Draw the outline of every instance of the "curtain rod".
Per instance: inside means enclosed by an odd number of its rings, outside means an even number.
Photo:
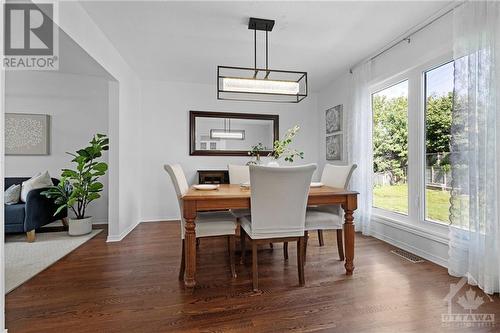
[[[459,1],[453,1],[445,6],[422,22],[414,26],[401,35],[396,38],[378,51],[372,55],[358,62],[349,68],[349,72],[352,74],[353,70],[357,67],[367,62],[375,59],[393,48],[401,43],[405,41],[409,44],[412,36],[438,20],[460,6],[466,2],[466,0],[461,0]]]

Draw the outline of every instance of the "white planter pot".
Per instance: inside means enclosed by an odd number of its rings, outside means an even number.
[[[92,217],[86,217],[88,218],[80,219],[69,219],[69,227],[68,232],[70,236],[76,236],[88,234],[92,231]]]

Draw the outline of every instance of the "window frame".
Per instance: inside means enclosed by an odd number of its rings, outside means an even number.
[[[426,215],[427,204],[426,183],[426,162],[425,158],[426,154],[426,141],[427,133],[426,129],[427,111],[427,97],[426,92],[427,88],[426,73],[448,64],[454,62],[452,56],[449,56],[437,58],[441,61],[434,61],[431,67],[425,67],[426,69],[422,71],[422,106],[423,120],[422,124],[423,136],[423,171],[422,196],[422,221],[425,223],[433,223],[441,225],[449,225],[449,222],[439,221],[428,219]]]
[[[447,63],[454,61],[452,52],[447,51],[438,56],[407,69],[393,76],[376,79],[369,83],[370,105],[372,109],[372,95],[401,82],[408,80],[408,177],[408,215],[389,211],[372,206],[372,215],[376,218],[380,218],[405,226],[412,226],[421,230],[426,230],[430,234],[447,235],[449,224],[425,219],[425,155],[426,149],[425,118],[426,114],[425,91],[425,73]]]
[[[397,85],[403,82],[408,81],[408,96],[410,89],[410,81],[408,77],[407,72],[404,72],[399,74],[383,80],[369,86],[370,102],[371,113],[372,119],[372,139],[373,137],[373,132],[374,128],[373,123],[373,95],[387,89]],[[374,206],[372,200],[372,211],[374,215],[397,221],[409,222],[410,218],[410,186],[409,182],[410,180],[408,175],[408,213],[406,214],[394,211],[391,211],[380,208]],[[408,130],[410,125],[409,120],[409,95],[408,97],[408,107],[407,112],[408,126]],[[410,170],[410,161],[408,158],[408,169],[407,171],[409,176]],[[373,176],[373,169],[372,174]],[[372,194],[373,197],[373,191]]]

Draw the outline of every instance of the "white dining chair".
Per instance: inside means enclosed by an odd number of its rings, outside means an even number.
[[[229,180],[230,184],[250,184],[250,179],[249,166],[235,165],[229,164],[228,166]],[[251,215],[250,209],[230,209],[231,212],[236,218],[239,224],[240,218]],[[273,243],[269,243],[270,248],[273,249]]]
[[[196,235],[197,239],[207,237],[226,236],[231,270],[232,275],[235,279],[236,275],[234,257],[235,237],[237,228],[237,224],[233,215],[225,211],[220,212],[198,212],[196,219]],[[172,165],[164,165],[164,168],[170,176],[177,195],[181,219],[181,228],[182,250],[180,270],[179,275],[179,279],[184,279],[185,257],[185,221],[183,215],[183,205],[182,196],[189,190],[189,186],[181,166],[177,164]]]
[[[250,183],[250,179],[249,166],[229,164],[228,167],[229,179],[229,183],[238,185],[246,183],[248,184]],[[242,217],[250,215],[250,209],[232,209],[231,212],[238,220]]]
[[[236,184],[249,183],[250,181],[250,177],[249,166],[245,165],[240,165],[228,164],[229,180],[231,185],[232,184]]]
[[[251,216],[241,218],[242,233],[241,238],[241,244],[242,256],[245,252],[246,238],[252,243],[252,272],[253,290],[258,291],[258,268],[257,245],[261,243],[297,241],[297,258],[299,281],[299,285],[303,286],[305,282],[303,260],[305,242],[304,238],[306,209],[310,184],[313,173],[316,169],[316,164],[301,166],[275,168],[277,167],[250,166],[251,193]]]
[[[340,261],[344,261],[343,234],[344,212],[340,205],[327,205],[323,206],[307,208],[305,229],[306,231],[306,241],[305,245],[307,250],[307,244],[308,232],[316,230],[318,231],[318,238],[321,246],[323,246],[323,230],[336,230],[337,234],[337,243]],[[357,166],[356,164],[341,166],[326,164],[322,172],[321,182],[326,186],[337,188],[347,189],[353,173]]]

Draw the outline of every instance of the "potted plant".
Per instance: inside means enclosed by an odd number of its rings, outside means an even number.
[[[268,166],[279,166],[278,160],[284,157],[284,160],[288,162],[293,163],[296,157],[304,158],[304,153],[295,149],[290,149],[289,146],[292,142],[293,139],[297,134],[300,129],[299,125],[295,125],[295,126],[287,130],[285,134],[281,140],[274,141],[273,148],[273,152],[268,155],[274,158],[274,160],[268,163]]]
[[[109,150],[109,140],[106,135],[100,134],[96,134],[92,139],[89,146],[79,150],[74,153],[66,153],[73,156],[72,162],[76,163],[76,169],[62,169],[61,180],[57,186],[53,186],[41,193],[47,197],[53,199],[59,206],[54,216],[66,207],[72,211],[75,217],[69,219],[69,234],[73,236],[87,234],[91,232],[92,228],[92,217],[86,215],[86,207],[93,201],[101,197],[100,193],[103,189],[103,184],[97,180],[106,173],[108,166],[105,162],[99,161],[103,152]]]

